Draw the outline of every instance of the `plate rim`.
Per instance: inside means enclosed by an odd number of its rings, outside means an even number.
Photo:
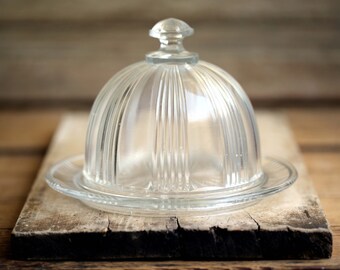
[[[266,157],[262,158],[268,163],[262,163],[262,170],[266,178],[262,184],[239,191],[226,193],[222,192],[218,193],[219,197],[207,196],[204,198],[196,198],[199,196],[188,198],[165,198],[126,196],[111,193],[109,194],[86,189],[79,184],[79,175],[83,175],[83,167],[78,165],[78,170],[74,170],[73,174],[68,176],[66,181],[55,177],[55,172],[61,172],[66,170],[67,163],[71,164],[75,162],[84,161],[84,155],[77,155],[61,160],[50,167],[45,175],[45,180],[50,187],[62,194],[77,199],[90,206],[104,211],[142,215],[146,214],[149,215],[161,216],[175,213],[178,214],[199,214],[205,212],[212,213],[230,209],[240,208],[263,198],[282,191],[292,185],[298,177],[298,173],[295,167],[289,162],[281,158],[273,157]],[[289,172],[288,176],[284,179],[279,179],[277,184],[273,175],[268,174],[268,167],[274,163],[278,164]],[[205,191],[208,196],[209,192]]]

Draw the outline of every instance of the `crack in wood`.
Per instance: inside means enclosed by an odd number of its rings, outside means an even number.
[[[106,234],[113,232],[112,231],[110,227],[111,223],[111,221],[109,217],[109,215],[107,219],[108,219],[108,222],[106,230]]]
[[[252,215],[248,212],[246,210],[246,212],[248,215],[254,222],[257,226],[257,230],[260,231],[261,230],[261,226],[259,224],[256,220],[256,219],[252,217]]]

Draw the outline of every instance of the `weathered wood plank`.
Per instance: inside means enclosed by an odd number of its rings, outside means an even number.
[[[66,110],[57,110],[52,110],[4,111],[0,111],[0,153],[6,154],[4,150],[19,154],[29,154],[29,149],[33,150],[33,154],[37,151],[43,151],[48,145],[53,133],[59,122],[62,114]],[[307,151],[314,151],[317,156],[319,152],[336,151],[340,144],[340,109],[334,108],[330,109],[324,108],[318,108],[308,109],[285,109],[284,111],[288,116],[296,139],[300,147]]]
[[[70,64],[62,60],[49,60],[43,59],[35,60],[2,61],[4,71],[1,75],[1,82],[0,101],[2,107],[10,107],[22,105],[28,106],[31,104],[45,108],[53,105],[62,108],[71,104],[75,107],[89,108],[102,87],[123,65],[118,63],[123,60],[111,61],[99,57],[95,60],[85,59],[75,60]],[[217,61],[211,61],[218,65],[223,66],[238,79],[255,105],[269,104],[273,103],[286,105],[312,102],[319,105],[339,102],[340,96],[338,87],[339,83],[339,65],[318,61],[314,63],[296,63],[295,59],[277,60],[270,61],[269,56],[264,54],[261,59],[243,60],[236,59],[237,55],[229,56],[220,54],[214,57]],[[26,88],[22,81],[12,79],[15,74],[27,74]],[[302,71],[300,78],[294,77],[294,67]],[[218,59],[228,58],[228,66]],[[131,57],[126,55],[124,61]],[[273,81],[271,77],[277,77]]]
[[[38,1],[26,3],[24,1],[16,0],[8,1],[2,0],[0,3],[0,21],[37,21],[41,20],[48,21],[95,21],[102,20],[125,21],[148,21],[166,17],[177,17],[200,21],[245,20],[301,20],[339,20],[339,3],[333,0],[319,1],[314,0],[310,1],[306,0],[295,1],[291,0],[282,2],[278,0],[269,2],[264,0],[259,0],[255,2],[250,0],[232,1],[226,1],[222,2],[215,0],[207,2],[202,0],[190,1],[170,1],[162,0],[155,3],[149,0],[139,1],[128,0],[122,1],[117,0],[113,1],[108,0],[102,1],[100,5],[88,0],[67,2],[53,1]]]
[[[239,211],[218,216],[202,217],[187,217],[183,216],[166,218],[136,217],[105,213],[91,209],[73,199],[62,196],[48,188],[43,178],[46,171],[50,164],[63,157],[82,152],[87,121],[83,116],[70,116],[64,120],[56,136],[26,204],[13,231],[13,243],[16,256],[27,258],[74,259],[147,258],[249,258],[316,258],[329,257],[331,250],[331,236],[325,219],[318,205],[318,201],[310,182],[285,117],[281,114],[259,112],[258,117],[264,154],[277,154],[293,162],[299,171],[299,180],[289,189],[275,196],[268,198],[253,206]],[[33,250],[30,246],[37,247]],[[152,245],[146,245],[149,241]]]
[[[27,196],[40,164],[42,157],[40,156],[8,156],[0,155],[0,188],[1,192],[0,201],[0,229],[9,229],[13,227]]]
[[[0,188],[1,192],[0,201],[0,267],[1,265],[1,261],[6,258],[8,259],[10,247],[10,234],[13,227],[25,201],[40,164],[42,158],[39,156],[20,156],[0,155]]]
[[[268,267],[272,269],[304,269],[320,267],[331,268],[337,268],[340,264],[340,216],[336,214],[339,203],[334,196],[337,190],[339,190],[340,181],[336,181],[337,169],[339,162],[336,157],[338,155],[326,145],[324,141],[334,142],[335,134],[332,122],[328,123],[331,115],[340,115],[337,109],[326,110],[314,109],[308,109],[306,115],[310,114],[312,118],[318,115],[324,116],[315,121],[307,121],[310,126],[307,132],[300,132],[299,126],[304,122],[304,117],[299,117],[295,118],[289,115],[290,123],[296,119],[300,119],[302,123],[297,122],[293,123],[294,132],[298,137],[299,144],[305,145],[304,138],[308,138],[308,145],[325,146],[327,148],[318,147],[320,153],[315,148],[313,152],[304,153],[304,158],[312,179],[315,184],[327,217],[330,215],[333,234],[333,254],[332,258],[328,260],[306,261],[288,261],[228,262],[183,262],[179,261],[157,262],[59,262],[61,263],[11,261],[3,251],[8,249],[8,242],[10,230],[6,229],[0,232],[0,250],[1,257],[0,264],[0,268],[11,269],[25,268],[26,269],[35,269],[39,267],[53,269],[79,269],[87,267],[93,269],[110,269],[114,268],[125,269],[194,269],[238,269],[243,268],[256,269]],[[23,202],[19,202],[15,199],[8,207],[12,209],[13,217],[18,215]],[[18,189],[19,183],[7,188],[21,193],[16,196],[24,198],[27,194],[27,190]],[[330,131],[319,134],[313,137],[313,133],[321,125]],[[14,175],[16,169],[14,167],[8,168],[7,164],[11,164],[5,162],[4,168],[10,169]],[[49,114],[48,110],[41,113],[41,121],[44,122],[44,116]],[[17,168],[21,171],[20,167],[28,163],[22,159]],[[328,176],[335,176],[331,183],[327,182]],[[6,128],[0,126],[1,134],[6,132]],[[15,113],[13,114],[18,115],[30,114],[30,112]],[[0,176],[0,182],[5,181],[7,178]],[[32,126],[32,130],[36,129],[38,122]],[[328,203],[323,203],[324,198],[329,198]],[[327,191],[331,191],[333,195],[327,196]],[[33,178],[25,178],[23,173],[23,181]],[[321,193],[319,189],[323,187],[325,188]],[[319,160],[325,161],[320,165]],[[14,156],[8,156],[9,160]],[[0,216],[4,216],[4,213],[0,213]],[[36,170],[39,162],[35,165]],[[297,109],[297,114],[301,111]],[[44,144],[46,148],[47,142]],[[325,185],[321,184],[325,181]],[[6,156],[1,157],[6,159]]]
[[[0,111],[0,154],[4,155],[19,154],[43,154],[52,136],[54,131],[57,126],[61,116],[61,111],[43,111],[39,110],[17,112],[9,111]]]
[[[84,25],[59,25],[55,26],[42,24],[36,25],[20,25],[10,24],[0,28],[1,39],[0,48],[7,50],[1,52],[1,56],[13,57],[23,57],[23,53],[31,53],[33,57],[45,56],[49,58],[58,58],[64,53],[72,59],[76,59],[83,56],[88,56],[94,59],[98,56],[105,56],[120,55],[113,50],[128,51],[139,58],[134,61],[143,58],[146,52],[157,49],[159,41],[148,36],[148,31],[153,25],[152,23],[145,26],[137,23],[131,23],[124,25],[115,23],[99,25],[94,24]],[[227,23],[213,24],[206,23],[198,24],[188,22],[195,30],[194,34],[184,40],[186,48],[201,53],[199,49],[206,53],[211,49],[213,51],[217,50],[227,52],[231,49],[245,53],[244,57],[248,56],[246,50],[251,49],[260,51],[270,49],[272,53],[280,49],[282,53],[274,56],[284,58],[283,52],[290,56],[295,51],[300,51],[300,59],[307,55],[312,58],[317,56],[318,49],[330,49],[322,53],[329,56],[336,55],[340,43],[339,30],[337,25],[324,26],[322,25],[317,28],[313,25],[275,25],[259,24],[231,25]],[[92,51],[93,55],[89,53],[91,49],[101,49],[101,51]],[[331,61],[336,59],[325,59]]]
[[[4,229],[0,228],[0,268],[1,270],[1,265],[4,260],[9,257],[10,251],[10,241],[11,229]]]
[[[323,196],[321,195],[317,184],[315,181],[315,175],[320,175],[320,181],[322,182],[321,174],[326,180],[325,173],[328,169],[327,176],[334,171],[332,170],[337,168],[338,160],[327,156],[327,154],[323,153],[322,158],[327,160],[328,167],[318,166],[314,166],[315,161],[317,164],[318,153],[310,153],[304,155],[311,177],[316,185],[318,192],[321,196],[320,199],[325,211],[326,215],[331,221],[334,239],[333,252],[333,256],[331,260],[313,261],[313,264],[306,262],[302,262],[298,264],[294,264],[294,262],[284,262],[289,266],[293,268],[309,265],[318,266],[327,265],[328,267],[340,264],[339,258],[340,256],[340,223],[336,216],[339,203],[337,200],[328,200],[327,203],[323,203],[328,196]],[[43,263],[15,262],[6,260],[6,265],[13,267],[38,267],[39,265],[52,268],[61,269],[69,269],[71,263],[57,263],[59,264]],[[102,269],[109,269],[112,267],[118,267],[126,269],[129,264],[132,268],[149,269],[161,268],[160,267],[159,263],[155,262],[150,265],[149,263],[139,263],[131,265],[128,263],[109,263],[101,262],[100,265]],[[4,259],[7,258],[8,250],[8,243],[10,231],[8,228],[0,231],[1,244],[0,242],[1,251],[6,252],[5,254],[1,252],[0,257]],[[11,227],[14,224],[15,218],[19,213],[22,204],[15,200],[12,206],[8,207],[13,214]],[[253,262],[241,263],[238,262],[225,264],[224,267],[231,267],[242,266],[251,268],[255,268],[257,264]],[[270,266],[274,269],[282,269],[282,263],[272,262],[260,262],[261,267]],[[85,263],[72,263],[72,266],[75,270],[85,266],[92,268],[98,267],[94,263]],[[213,268],[219,267],[223,268],[220,262],[202,263],[201,261],[198,266],[203,267]],[[22,197],[26,196],[28,190],[17,189],[19,183],[13,183],[12,187],[8,187],[8,189],[18,190],[18,196]],[[190,263],[189,263],[184,267],[180,262],[168,262],[175,269],[189,269]],[[4,174],[9,175],[15,173],[15,168],[5,165],[12,162],[4,163],[4,165],[1,171],[9,170],[10,171]],[[335,192],[340,182],[336,181],[330,188]],[[31,172],[28,172],[30,176],[26,176],[26,180],[31,179]],[[23,160],[20,164],[24,165],[28,163]],[[24,177],[24,170],[19,174]],[[4,180],[7,179],[1,176],[0,179]],[[0,216],[5,216],[5,213],[1,213]],[[193,264],[197,266],[197,263],[191,263],[191,266]],[[313,158],[308,157],[313,154]],[[331,157],[335,154],[331,153]],[[29,168],[27,171],[31,171]]]
[[[21,187],[25,186],[29,188],[31,185],[27,179],[31,178],[36,176],[37,169],[39,168],[42,156],[38,155],[24,155],[20,156],[2,155],[0,157],[0,173],[2,181],[0,183],[0,189],[2,192],[1,194],[6,196],[2,196],[0,199],[2,199],[8,195],[10,196],[14,195],[15,187]],[[17,194],[20,194],[19,189]],[[24,192],[25,190],[21,190]]]
[[[325,210],[327,214],[327,219],[328,217],[329,222],[335,225],[339,226],[340,215],[339,211],[340,199],[339,197],[323,197],[322,200],[321,204],[322,206]]]
[[[83,27],[68,25],[51,27],[43,24],[32,26],[12,26],[0,28],[0,105],[4,107],[14,105],[37,102],[41,101],[41,105],[59,104],[63,108],[64,103],[83,104],[88,108],[103,85],[111,76],[124,67],[136,61],[143,60],[145,52],[157,49],[158,43],[147,36],[147,31],[152,25],[143,27],[133,23],[124,27],[119,24],[99,26],[88,25]],[[215,25],[199,25],[195,35],[186,41],[187,48],[200,54],[201,58],[220,66],[232,74],[243,86],[252,100],[260,104],[264,102],[306,102],[311,101],[340,103],[340,79],[338,75],[340,71],[340,43],[339,26],[321,26],[316,29],[314,25],[287,25],[275,26],[269,24],[232,26],[220,24]],[[22,76],[26,80],[17,80]]]
[[[313,150],[317,152],[320,151],[338,151],[340,144],[340,109],[320,109],[314,108],[305,110],[301,109],[291,109],[286,111],[288,115],[293,129],[298,142],[302,148],[302,150]]]
[[[134,261],[128,262],[104,262],[106,261],[98,262],[46,262],[38,261],[34,262],[24,261],[15,261],[6,265],[6,269],[34,269],[41,268],[65,270],[74,269],[81,269],[88,268],[96,270],[103,269],[115,269],[128,270],[135,269],[140,270],[169,269],[174,270],[178,269],[185,270],[207,270],[205,269],[220,270],[261,269],[281,270],[292,269],[337,269],[340,263],[338,260],[317,260],[312,261],[242,261],[244,262],[236,261],[178,261],[156,261],[138,262]]]
[[[326,198],[340,198],[340,188],[335,188],[339,186],[340,180],[340,149],[336,152],[310,152],[304,153],[304,158],[306,162],[307,167],[317,191],[321,199]]]

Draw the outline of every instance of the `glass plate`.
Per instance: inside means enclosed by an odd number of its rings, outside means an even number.
[[[200,191],[188,194],[187,192],[170,194],[155,194],[149,193],[138,195],[131,192],[119,192],[100,190],[89,186],[84,179],[83,174],[84,156],[75,156],[64,160],[56,164],[51,168],[46,176],[46,180],[50,187],[63,194],[80,200],[90,206],[105,211],[133,215],[167,216],[190,215],[206,215],[229,211],[245,207],[265,197],[279,192],[285,189],[295,182],[297,176],[297,172],[293,166],[288,162],[277,158],[268,157],[263,160],[263,178],[255,184],[238,189],[224,188],[226,189]]]

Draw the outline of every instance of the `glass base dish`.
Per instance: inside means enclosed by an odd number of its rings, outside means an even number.
[[[279,192],[287,188],[294,183],[297,177],[297,172],[293,166],[288,162],[280,159],[269,157],[264,159],[262,164],[263,176],[260,181],[255,184],[250,185],[241,189],[225,189],[197,192],[192,193],[188,192],[158,196],[151,194],[140,196],[130,193],[114,193],[110,191],[101,190],[97,190],[92,187],[87,185],[83,175],[84,156],[76,156],[64,160],[51,167],[46,176],[46,180],[49,186],[55,190],[63,194],[80,200],[84,203],[94,208],[105,211],[131,215],[154,216],[203,215],[216,214],[235,210],[246,207],[265,197]]]

